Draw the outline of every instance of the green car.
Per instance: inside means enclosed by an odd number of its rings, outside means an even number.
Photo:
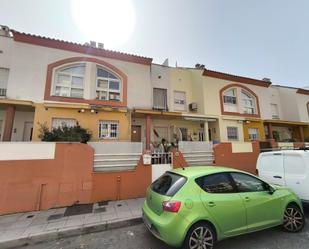
[[[153,182],[147,190],[146,200],[143,206],[143,219],[146,226],[157,238],[172,246],[188,249],[212,249],[217,241],[242,234],[253,232],[280,225],[288,232],[299,232],[306,225],[301,202],[298,197],[287,188],[270,185],[251,174],[229,168],[209,166],[203,167],[191,167],[169,171]]]

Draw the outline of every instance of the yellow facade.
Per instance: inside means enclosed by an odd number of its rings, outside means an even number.
[[[244,141],[250,141],[249,136],[248,128],[253,128],[258,129],[259,136],[259,140],[261,141],[265,141],[265,133],[263,121],[259,120],[246,120],[245,122],[244,120],[243,127],[244,137]]]
[[[46,124],[48,128],[51,128],[53,118],[75,119],[82,128],[86,128],[92,133],[92,137],[91,141],[114,141],[117,139],[99,139],[99,121],[115,121],[119,122],[119,136],[117,141],[130,141],[131,132],[130,125],[130,113],[124,110],[116,111],[98,111],[98,113],[91,113],[90,108],[84,108],[85,112],[78,112],[79,108],[59,107],[47,107],[42,104],[37,104],[35,110],[35,116],[33,130],[33,141],[39,141],[39,137],[40,124]]]

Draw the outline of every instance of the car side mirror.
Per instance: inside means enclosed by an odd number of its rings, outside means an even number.
[[[268,185],[268,191],[270,195],[271,195],[277,190],[274,188],[270,185]]]

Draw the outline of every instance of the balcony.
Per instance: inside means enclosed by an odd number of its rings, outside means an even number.
[[[6,95],[7,89],[5,88],[0,88],[0,97],[5,97]]]

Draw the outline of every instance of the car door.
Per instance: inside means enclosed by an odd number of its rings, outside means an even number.
[[[280,194],[278,192],[270,193],[268,184],[255,177],[254,176],[239,172],[232,172],[230,174],[243,201],[246,209],[247,223],[248,232],[254,231],[273,226],[281,224],[282,220],[282,203]]]
[[[259,177],[263,180],[270,183],[284,186],[285,185],[284,176],[283,155],[284,154],[280,151],[276,152],[261,153],[258,159],[257,166]]]
[[[202,188],[200,196],[207,213],[208,213],[217,224],[222,233],[226,236],[232,236],[240,234],[246,231],[246,218],[245,207],[242,199],[236,191],[235,187],[232,183],[232,180],[228,174],[224,173],[217,173],[215,174],[207,175],[196,179],[197,184]]]

